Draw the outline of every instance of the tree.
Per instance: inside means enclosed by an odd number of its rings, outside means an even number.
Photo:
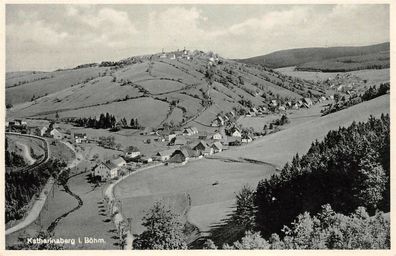
[[[255,220],[256,208],[254,203],[255,197],[255,192],[250,186],[246,185],[244,185],[241,190],[236,196],[236,208],[233,214],[233,221],[239,225],[244,225],[246,228],[248,230],[253,228],[255,224]]]
[[[373,216],[369,216],[364,207],[358,207],[353,213],[348,216],[335,212],[330,205],[324,205],[319,213],[313,216],[306,212],[297,216],[290,226],[285,226],[282,231],[283,235],[283,239],[277,234],[272,234],[268,241],[261,236],[260,232],[255,232],[247,231],[241,241],[234,242],[232,246],[225,244],[222,249],[390,249],[390,223],[384,217],[382,212],[378,212]]]
[[[183,233],[184,226],[181,220],[180,216],[175,213],[167,206],[162,202],[160,201],[155,203],[142,220],[143,222],[142,226],[146,227],[146,230],[134,240],[134,248],[141,249],[187,249],[187,244],[185,235]]]

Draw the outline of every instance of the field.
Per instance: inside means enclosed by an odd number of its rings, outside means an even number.
[[[10,86],[14,85],[14,78],[6,81],[7,86],[6,95],[6,103],[12,103],[13,105],[27,101],[30,101],[33,96],[37,97],[41,97],[47,94],[50,94],[67,88],[74,84],[82,83],[88,79],[98,76],[98,73],[103,72],[107,70],[107,68],[83,68],[85,69],[71,70],[59,71],[47,73],[48,79],[40,80],[34,80],[36,75],[30,76],[24,76],[23,80],[29,82],[22,85],[11,87]]]
[[[118,185],[115,190],[116,197],[122,200],[123,214],[134,219],[134,233],[138,233],[143,230],[140,224],[141,218],[145,209],[149,209],[155,201],[163,197],[167,199],[172,198],[177,199],[177,210],[185,209],[180,205],[181,199],[179,198],[186,193],[190,195],[192,206],[188,216],[188,220],[204,232],[208,231],[212,225],[220,221],[225,217],[226,213],[232,210],[235,197],[235,193],[239,191],[244,184],[248,184],[254,187],[257,185],[258,181],[273,174],[275,171],[271,166],[239,162],[230,162],[214,159],[204,159],[190,162],[185,166],[179,167],[165,166],[147,170],[136,174],[129,177]],[[217,181],[218,185],[212,185]]]

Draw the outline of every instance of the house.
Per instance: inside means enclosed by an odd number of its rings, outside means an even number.
[[[76,144],[82,144],[80,143],[85,142],[87,141],[87,137],[85,133],[75,133],[74,135],[74,139]]]
[[[223,148],[223,145],[219,142],[214,142],[211,147],[212,149],[213,147],[214,153],[217,153],[222,152]]]
[[[223,126],[225,122],[223,118],[221,117],[223,116],[218,116],[217,118],[219,122],[220,125]]]
[[[212,137],[213,140],[221,140],[222,139],[222,135],[219,133],[215,133]]]
[[[175,150],[171,149],[166,150],[160,151],[152,158],[155,160],[164,162],[165,161],[169,160],[172,154]]]
[[[122,167],[126,165],[126,161],[121,157],[118,157],[118,158],[111,160],[110,163],[118,167]]]
[[[204,141],[200,141],[194,148],[193,146],[193,150],[197,150],[196,151],[200,152],[200,154],[205,156],[208,155],[212,155],[213,153],[213,148],[209,147],[209,145]]]
[[[118,176],[118,173],[119,167],[111,162],[105,162],[107,163],[102,162],[94,168],[93,173],[92,171],[92,176],[97,177],[99,177],[101,181],[112,179]]]
[[[298,107],[302,107],[303,106],[303,102],[301,100],[297,101],[297,103]]]
[[[252,142],[252,138],[249,136],[246,136],[242,137],[242,138],[241,142],[244,143],[248,143]]]
[[[305,98],[302,100],[303,104],[304,104],[309,107],[313,105],[313,103],[311,99],[309,98]]]
[[[277,100],[271,100],[270,106],[271,105],[272,107],[276,107],[278,105]]]
[[[193,132],[193,134],[198,134],[199,133],[197,128],[195,127],[191,127],[191,129]]]
[[[258,110],[254,107],[252,107],[251,109],[250,107],[250,112],[256,114],[254,115],[258,114]]]
[[[222,116],[217,116],[216,119],[213,120],[211,124],[212,127],[217,127],[222,126],[226,123],[225,122]]]
[[[195,127],[187,127],[189,128],[185,128],[183,132],[183,135],[192,136],[190,135],[198,134],[198,129]]]
[[[141,159],[142,163],[147,164],[153,162],[153,158],[149,157],[142,157]]]
[[[171,132],[167,135],[166,136],[166,140],[169,141],[170,141],[177,136],[176,133],[172,132]]]
[[[285,111],[287,109],[283,106],[279,106],[278,110],[279,108],[279,111]]]
[[[212,121],[211,126],[214,127],[219,127],[220,125],[219,121],[216,117],[216,119]]]
[[[185,128],[183,132],[183,136],[184,135],[190,136],[193,135],[193,132],[191,128]]]
[[[241,137],[242,135],[239,129],[235,127],[231,130],[231,136],[234,137]]]
[[[207,132],[205,131],[201,133],[198,138],[201,140],[207,140],[209,137]]]
[[[62,133],[56,129],[55,128],[51,130],[49,134],[55,139],[59,140],[63,138],[64,138],[64,137],[63,133]]]
[[[132,159],[138,157],[141,153],[137,148],[132,146],[132,147],[129,148],[125,153],[125,157],[129,159]]]
[[[179,149],[174,151],[174,152],[171,156],[169,160],[169,162],[174,163],[184,163],[188,161],[190,157],[189,152],[185,148],[183,149]]]
[[[175,54],[171,54],[170,57],[171,60],[175,60],[176,58]]]
[[[38,131],[39,135],[40,136],[44,136],[44,135],[48,129],[48,128],[44,126],[38,129],[40,130]]]
[[[181,136],[178,136],[174,138],[170,141],[170,143],[168,144],[173,145],[177,145],[182,146],[180,145],[185,145],[187,142],[185,138]]]
[[[17,119],[12,122],[10,122],[11,125],[16,126],[21,126],[21,124],[22,120]]]

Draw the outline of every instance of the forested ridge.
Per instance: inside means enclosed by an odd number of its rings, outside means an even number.
[[[317,249],[321,248],[340,249],[385,249],[390,247],[390,225],[382,213],[390,212],[390,116],[382,114],[380,118],[370,117],[367,122],[354,122],[348,127],[329,132],[322,142],[317,141],[313,142],[308,152],[303,156],[295,155],[291,163],[287,163],[279,173],[259,182],[256,190],[245,186],[237,195],[235,209],[223,225],[212,230],[211,240],[207,240],[203,247],[210,249],[220,248],[227,249]]]
[[[39,169],[32,170],[28,169],[19,171],[14,171],[6,172],[5,177],[5,219],[6,223],[12,220],[16,220],[22,218],[26,210],[25,208],[34,195],[38,195],[50,176],[56,177],[57,175],[66,165],[65,163],[58,160],[53,160],[51,159],[43,165],[41,165]]]

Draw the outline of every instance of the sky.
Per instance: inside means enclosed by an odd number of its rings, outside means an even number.
[[[383,5],[220,5],[113,5],[39,4],[35,5],[21,4],[6,4],[6,71],[40,70],[51,71],[60,68],[69,68],[86,63],[99,62],[107,60],[114,61],[137,55],[149,54],[186,48],[192,50],[196,49],[215,52],[226,58],[244,58],[266,54],[279,50],[310,47],[353,46],[367,45],[389,41],[389,5]]]

